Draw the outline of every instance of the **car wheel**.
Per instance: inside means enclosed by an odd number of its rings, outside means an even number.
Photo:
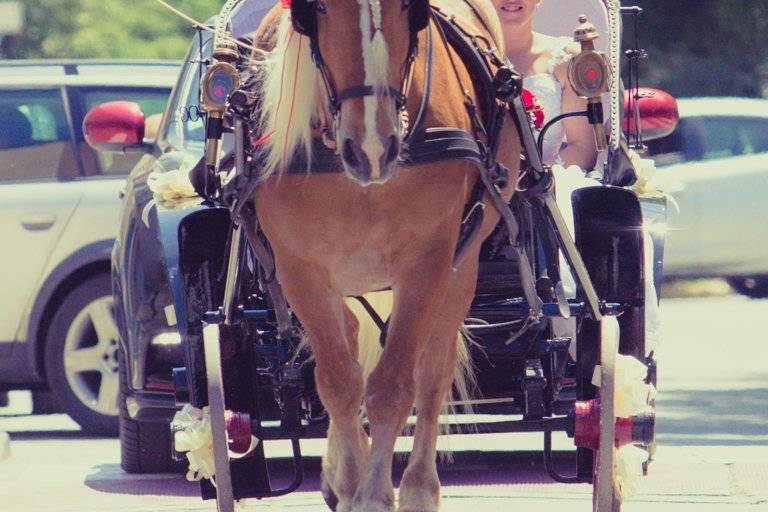
[[[55,414],[65,413],[62,407],[51,391],[32,391],[32,401],[33,407],[32,414],[38,415]]]
[[[172,439],[169,424],[138,422],[130,418],[127,410],[126,399],[130,394],[130,389],[128,385],[124,354],[121,349],[119,356],[119,380],[120,388],[119,411],[119,430],[121,453],[121,467],[128,473],[138,474],[149,473],[184,473],[187,467],[185,463],[174,460],[171,455]]]
[[[115,436],[118,431],[118,409],[117,405],[119,386],[117,358],[118,334],[113,312],[114,306],[109,275],[100,274],[86,280],[73,289],[64,299],[54,314],[46,338],[46,353],[45,362],[48,384],[57,401],[63,408],[88,434]]]
[[[727,281],[736,292],[743,295],[754,298],[768,298],[768,276],[763,275],[761,276],[738,276],[727,278]]]

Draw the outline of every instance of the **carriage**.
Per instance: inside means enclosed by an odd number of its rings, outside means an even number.
[[[477,243],[478,264],[475,291],[463,322],[459,367],[475,369],[475,383],[456,380],[446,404],[452,412],[442,429],[451,432],[543,432],[545,470],[558,482],[593,482],[595,511],[617,511],[632,482],[623,467],[635,465],[633,472],[647,471],[654,450],[654,323],[661,277],[667,204],[665,195],[631,186],[644,179],[641,159],[634,153],[646,138],[668,134],[676,123],[674,101],[662,92],[637,89],[636,70],[642,50],[621,51],[622,17],[637,18],[641,9],[621,6],[617,0],[543,3],[539,31],[574,36],[583,51],[570,64],[571,80],[588,101],[588,111],[563,115],[534,132],[523,97],[522,78],[504,62],[492,62],[492,42],[461,29],[446,2],[405,1],[412,39],[404,80],[420,65],[415,54],[432,56],[432,44],[447,43],[469,64],[473,78],[484,86],[479,107],[488,118],[496,110],[508,112],[520,137],[524,165],[511,200],[499,193],[508,177],[489,155],[498,150],[500,123],[484,123],[483,144],[456,134],[457,130],[432,128],[397,158],[402,167],[423,165],[436,157],[468,161],[480,170],[463,212],[451,266],[459,268]],[[166,468],[146,463],[149,452],[160,449],[191,466],[205,499],[216,499],[219,511],[232,511],[236,499],[278,496],[298,489],[304,476],[300,439],[324,437],[330,421],[316,384],[314,355],[303,334],[305,327],[280,285],[287,277],[276,270],[275,238],[259,226],[251,199],[264,181],[258,176],[265,163],[260,147],[269,136],[257,118],[266,100],[252,68],[260,37],[275,39],[253,22],[261,17],[259,2],[229,0],[210,26],[212,37],[200,27],[160,133],[160,140],[185,136],[184,151],[170,151],[142,161],[128,180],[120,235],[113,254],[113,279],[121,338],[121,437],[124,467],[132,472]],[[568,224],[556,203],[551,168],[542,164],[538,136],[568,115],[585,115],[594,127],[600,151],[596,168],[588,174],[596,184],[572,192],[573,218]],[[84,125],[91,145],[116,149],[141,146],[143,119],[121,105],[104,105],[91,112]],[[367,331],[382,347],[391,342],[392,318],[378,300],[382,291],[347,298],[346,305],[358,318],[357,332]],[[289,6],[293,30],[312,41],[312,57],[327,88],[330,81],[316,41],[318,2],[294,0]],[[263,443],[272,440],[291,441],[293,476],[285,486],[273,485]],[[338,165],[336,152],[322,146],[323,139],[312,141],[317,150],[313,158],[293,159],[285,172],[328,172]],[[553,464],[552,432],[565,432],[575,442],[575,466],[567,470]],[[496,207],[501,218],[483,240],[478,240],[484,210]],[[428,102],[424,100],[404,123],[412,133],[420,130]],[[338,506],[338,494],[324,482],[323,494],[331,510]],[[338,94],[361,98],[375,95],[367,85]],[[404,101],[404,88],[379,94]],[[631,70],[625,92],[621,69]]]

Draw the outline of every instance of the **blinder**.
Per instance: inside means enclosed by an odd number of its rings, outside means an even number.
[[[295,31],[314,40],[317,38],[317,16],[318,12],[324,12],[324,7],[320,1],[316,0],[291,0],[291,17],[293,26]]]
[[[313,39],[317,38],[317,14],[326,12],[322,0],[291,0],[291,14],[294,30],[299,33]],[[426,28],[429,22],[429,0],[402,0],[402,9],[408,11],[409,23],[409,29],[411,34],[415,34]]]
[[[410,33],[415,34],[426,28],[429,23],[429,0],[403,0],[403,10],[408,10],[409,21]]]

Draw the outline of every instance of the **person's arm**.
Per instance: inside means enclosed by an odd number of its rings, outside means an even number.
[[[563,120],[566,136],[566,145],[558,154],[565,167],[576,165],[587,172],[593,169],[597,158],[597,151],[594,132],[586,117],[571,117]],[[577,96],[570,84],[567,73],[568,62],[564,62],[555,68],[555,75],[563,86],[563,90],[561,105],[562,112],[581,112],[586,110],[587,104],[586,100]]]

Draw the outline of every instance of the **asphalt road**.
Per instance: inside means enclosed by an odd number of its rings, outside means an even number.
[[[659,349],[658,452],[649,476],[641,482],[639,495],[623,506],[624,511],[768,512],[768,338],[764,321],[768,316],[768,300],[758,301],[731,296],[701,299],[666,299],[661,303],[665,332],[663,344]],[[0,410],[0,430],[11,433],[11,458],[0,462],[0,512],[86,512],[215,511],[215,504],[199,500],[196,485],[174,475],[126,475],[119,469],[119,446],[117,440],[88,438],[79,432],[77,425],[63,415],[31,416],[28,394],[14,393],[11,406]],[[455,464],[441,467],[443,512],[520,510],[586,512],[591,511],[591,488],[586,485],[557,484],[547,478],[541,462],[541,434],[454,436],[447,441],[459,452]],[[304,451],[310,454],[308,476],[300,492],[278,499],[245,502],[243,510],[324,511],[318,490],[319,456],[323,449],[322,441],[303,442]],[[568,462],[568,440],[554,439],[561,463]],[[281,446],[269,446],[269,451],[280,452]]]

